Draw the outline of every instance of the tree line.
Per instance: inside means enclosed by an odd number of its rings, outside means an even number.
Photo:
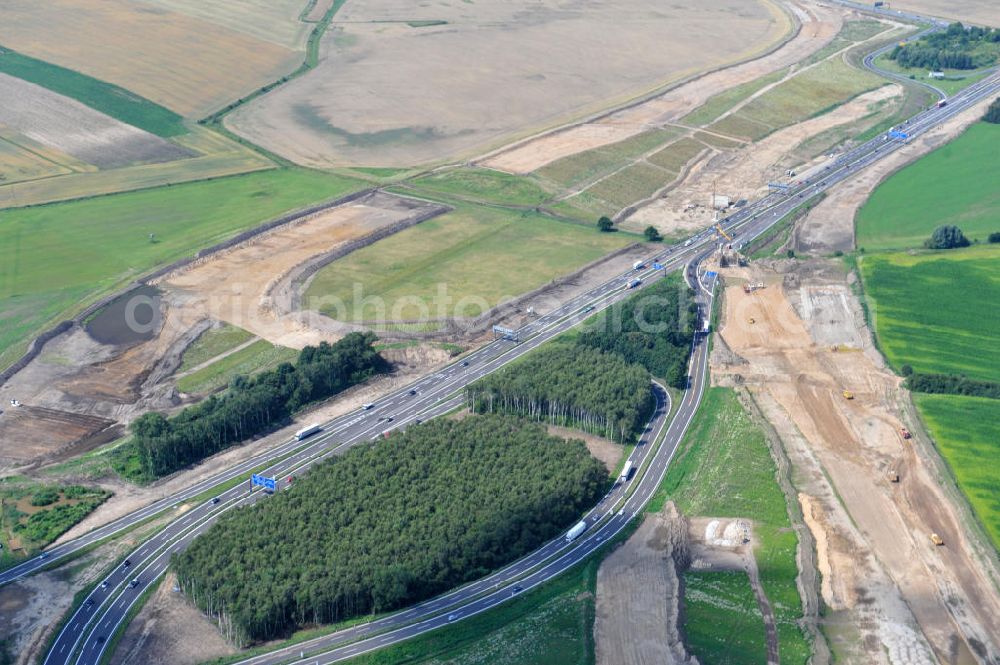
[[[947,30],[930,34],[915,42],[896,46],[888,56],[902,67],[913,68],[970,70],[993,65],[997,59],[997,49],[983,45],[1000,43],[1000,30],[975,27],[966,29],[961,23],[952,23]]]
[[[695,330],[698,324],[698,308],[694,301],[694,294],[678,273],[657,282],[605,311],[578,336],[578,344],[621,355],[627,362],[640,364],[654,376],[662,379],[675,388],[682,389],[686,387],[688,362]]]
[[[998,98],[993,101],[984,115],[983,120],[989,123],[996,124],[1000,124],[1000,98]]]
[[[1000,383],[981,380],[971,379],[962,375],[911,373],[906,380],[907,386],[910,390],[915,392],[983,397],[995,399],[1000,399]]]
[[[306,625],[329,623],[406,606],[480,577],[528,553],[567,528],[606,491],[610,480],[605,468],[589,455],[581,440],[567,441],[548,435],[541,425],[505,416],[471,416],[462,420],[438,419],[410,427],[377,444],[361,445],[308,471],[289,489],[243,509],[230,511],[182,553],[172,558],[180,587],[203,611],[216,618],[230,640],[241,644],[280,637]]]
[[[274,369],[251,376],[236,376],[224,395],[211,397],[169,418],[158,412],[150,412],[135,420],[131,425],[132,441],[121,454],[137,453],[143,474],[150,478],[161,477],[287,422],[292,414],[313,401],[324,399],[387,369],[389,364],[372,347],[376,337],[371,333],[351,333],[334,344],[323,343],[302,349],[295,365],[283,363]]]
[[[648,371],[639,365],[626,362],[622,356],[579,345],[561,345],[535,351],[524,358],[467,386],[466,397],[471,409],[480,413],[503,413],[514,414],[535,420],[576,427],[621,442],[642,429],[655,404]]]

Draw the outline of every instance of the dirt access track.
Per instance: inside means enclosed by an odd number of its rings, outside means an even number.
[[[884,369],[879,355],[871,349],[860,310],[838,265],[817,260],[806,265],[789,261],[778,266],[794,273],[783,275],[761,268],[723,271],[727,282],[720,348],[713,356],[714,373],[719,381],[746,385],[790,450],[797,478],[806,490],[830,482],[823,495],[800,497],[818,545],[824,597],[831,608],[853,609],[851,629],[861,638],[853,647],[863,649],[862,662],[893,663],[995,663],[1000,659],[1000,602],[991,563],[967,536],[959,510],[944,490],[931,449],[901,439],[901,407],[906,402],[899,378]],[[748,295],[741,289],[745,281],[762,282],[767,286]],[[939,533],[946,545],[935,548],[929,534]],[[890,472],[899,473],[899,483],[890,481]],[[842,395],[845,389],[853,392],[853,400]],[[800,436],[798,449],[788,443]]]
[[[761,55],[790,33],[791,19],[770,0],[703,0],[697,3],[650,3],[643,0],[608,0],[598,3],[581,0],[516,0],[470,3],[459,0],[417,4],[406,0],[369,0],[344,4],[320,42],[320,63],[314,70],[237,109],[225,119],[228,129],[297,163],[312,166],[411,166],[478,154],[518,138],[619,105],[696,74]]]
[[[536,170],[558,159],[620,141],[654,127],[673,124],[718,93],[798,63],[830,42],[840,30],[843,21],[841,11],[828,5],[786,1],[784,5],[800,24],[800,28],[793,38],[770,53],[736,66],[720,69],[694,79],[647,100],[610,113],[591,121],[552,131],[501,150],[480,160],[481,165],[513,173],[525,174]]]

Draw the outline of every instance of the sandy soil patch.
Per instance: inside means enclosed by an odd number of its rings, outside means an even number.
[[[622,446],[607,439],[574,429],[556,426],[548,424],[547,429],[550,434],[566,439],[579,439],[583,440],[592,456],[604,464],[610,474],[614,472],[623,454],[624,450]]]
[[[899,437],[901,388],[899,379],[884,369],[876,352],[866,344],[863,352],[844,350],[857,342],[864,320],[844,278],[829,264],[815,264],[826,270],[782,276],[756,267],[754,275],[729,273],[737,283],[748,276],[769,286],[746,296],[739,285],[727,287],[722,339],[745,363],[715,370],[748,385],[755,396],[774,401],[764,412],[780,431],[789,429],[782,418],[804,437],[807,449],[796,454],[799,460],[813,456],[810,474],[826,474],[856,531],[818,529],[826,540],[828,565],[867,581],[853,586],[859,598],[852,600],[848,584],[832,579],[823,592],[840,605],[872,603],[884,621],[878,625],[878,639],[900,648],[889,647],[889,662],[929,662],[926,652],[920,657],[920,639],[899,608],[894,592],[871,600],[868,595],[883,592],[878,574],[867,576],[870,565],[859,565],[853,572],[836,565],[841,537],[860,545],[866,559],[851,551],[852,558],[864,564],[873,559],[882,565],[936,656],[944,662],[974,662],[973,652],[983,661],[999,656],[996,636],[1000,634],[1000,601],[991,581],[991,573],[965,536],[958,512],[936,478],[936,467],[915,446]],[[811,511],[811,527],[828,520],[830,503],[823,497],[823,511]],[[933,547],[928,534],[941,533],[947,546]],[[898,472],[902,481],[893,484],[886,476],[890,469]],[[851,389],[856,398],[847,401],[840,392]],[[838,351],[833,351],[825,342],[837,339]],[[837,306],[851,308],[836,315],[830,311]],[[844,298],[830,297],[838,287]]]
[[[0,24],[0,43],[22,53],[78,71],[125,88],[188,117],[199,117],[286,74],[300,63],[301,53],[198,18],[125,0],[6,0],[3,6],[3,20]]]
[[[670,502],[660,514],[648,515],[635,533],[601,563],[597,579],[594,633],[597,664],[602,665],[644,665],[648,663],[683,664],[697,662],[687,655],[678,631],[678,617],[680,594],[677,568],[686,566],[688,557],[687,526]]]
[[[528,173],[561,158],[622,140],[652,127],[675,122],[716,94],[797,63],[829,43],[841,28],[842,18],[839,10],[829,6],[795,3],[785,4],[802,26],[796,36],[773,52],[748,62],[704,75],[644,102],[604,116],[596,120],[540,136],[488,157],[482,163],[487,166],[515,173]]]
[[[173,590],[176,580],[174,573],[168,573],[159,587],[128,626],[111,659],[112,665],[143,665],[147,663],[170,663],[174,665],[191,665],[234,654],[238,651],[224,639],[212,621],[186,600],[184,595]]]
[[[126,124],[94,110],[83,104],[21,79],[0,73],[0,96],[4,101],[0,108],[0,126],[5,125],[43,145],[100,168],[113,168],[136,163],[152,163],[165,162],[192,156],[191,152],[152,134]]]
[[[888,85],[860,96],[821,116],[804,121],[778,131],[762,140],[735,151],[718,151],[690,171],[687,177],[657,200],[634,214],[624,222],[623,228],[642,230],[650,225],[657,227],[663,235],[668,235],[705,227],[713,221],[715,210],[710,206],[713,193],[729,196],[732,201],[743,199],[751,200],[766,195],[768,181],[783,180],[788,156],[800,143],[829,129],[852,123],[868,114],[873,105],[900,97],[904,91],[897,85]],[[824,162],[822,156],[806,167],[813,167]]]
[[[981,25],[993,27],[1000,27],[1000,8],[994,0],[895,0],[892,4],[892,8],[908,11]]]
[[[175,302],[189,312],[199,311],[204,316],[231,323],[275,344],[298,349],[322,341],[334,341],[345,333],[330,320],[328,329],[306,323],[299,317],[275,307],[271,291],[286,274],[310,259],[321,256],[352,240],[359,238],[424,211],[428,206],[420,202],[382,194],[374,194],[363,199],[330,209],[254,238],[241,246],[216,254],[166,277],[160,284]],[[326,317],[311,317],[312,322]]]
[[[970,125],[980,120],[992,100],[986,100],[928,131],[891,155],[868,167],[855,176],[839,184],[827,193],[826,198],[801,221],[797,223],[793,233],[794,248],[802,251],[827,252],[838,250],[848,251],[854,248],[854,220],[857,212],[878,184],[903,167],[961,134]]]
[[[789,20],[783,12],[761,1],[709,0],[691,6],[622,0],[598,3],[518,0],[502,3],[414,3],[401,0],[346,3],[322,41],[318,68],[235,111],[225,122],[234,131],[300,164],[313,165],[409,166],[460,155],[469,156],[520,135],[625,102],[672,81],[762,53],[788,32]],[[421,21],[447,21],[433,26],[409,25]]]

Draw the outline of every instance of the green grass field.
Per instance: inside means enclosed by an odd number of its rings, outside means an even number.
[[[637,240],[636,236],[621,233],[603,234],[590,227],[562,222],[534,213],[523,213],[459,203],[454,211],[408,229],[337,260],[318,273],[306,293],[306,305],[336,318],[351,320],[417,320],[455,315],[473,318],[507,297],[512,297],[538,287],[616,249]]]
[[[178,368],[177,373],[186,372],[192,368],[216,357],[248,341],[254,337],[252,333],[224,322],[218,327],[210,328],[203,333],[184,351],[181,364]]]
[[[684,515],[692,516],[739,517],[752,519],[759,545],[755,551],[762,584],[774,610],[778,631],[781,663],[800,665],[806,662],[810,654],[810,646],[796,623],[802,613],[801,602],[796,585],[797,565],[795,560],[797,537],[791,529],[784,495],[776,481],[776,469],[763,434],[739,403],[734,392],[726,388],[709,388],[660,489],[651,501],[648,511],[659,511],[668,498],[673,498]],[[728,643],[729,627],[720,622],[698,628],[703,635],[715,635],[710,640],[721,649]]]
[[[76,100],[94,109],[124,122],[162,137],[169,137],[187,133],[188,129],[181,116],[153,102],[115,85],[104,82],[81,73],[23,55],[0,46],[0,72],[31,82]]]
[[[831,59],[806,70],[784,82],[751,101],[738,111],[711,125],[711,129],[725,134],[758,140],[777,130],[824,113],[867,91],[877,88],[885,84],[885,80],[872,73],[854,68],[840,59]]]
[[[177,380],[177,389],[185,393],[206,394],[226,387],[234,376],[239,375],[247,376],[263,370],[272,368],[283,362],[292,362],[299,356],[296,350],[274,345],[264,340],[257,341],[194,372]]]
[[[1000,456],[1000,441],[997,437],[997,425],[1000,421],[1000,400],[964,396],[919,394],[914,396],[921,415],[942,454],[952,471],[960,487],[968,498],[979,520],[983,524],[995,547],[1000,549],[1000,471],[995,463]]]
[[[1000,189],[997,185],[997,175],[1000,171],[1000,152],[996,148],[1000,140],[1000,126],[977,122],[958,138],[898,172],[879,186],[858,213],[856,220],[857,245],[868,251],[919,247],[937,226],[947,224],[958,225],[970,239],[978,238],[984,241],[990,232],[1000,231]]]
[[[501,204],[509,206],[534,206],[540,204],[549,198],[550,194],[531,177],[518,176],[484,168],[463,167],[430,174],[411,181],[416,187],[436,193],[456,196],[477,201]]]
[[[23,352],[29,338],[54,321],[67,318],[92,301],[160,265],[164,265],[294,209],[339,196],[363,186],[358,181],[305,169],[282,169],[29,208],[0,211],[0,367],[6,367]],[[154,232],[156,242],[150,242],[149,234]]]
[[[859,261],[869,308],[882,351],[896,369],[907,363],[917,372],[930,373],[963,374],[976,379],[1000,382],[1000,355],[994,352],[1000,340],[1000,312],[996,305],[1000,300],[1000,245],[987,245],[960,249],[916,254],[894,253],[865,256]]]
[[[683,628],[688,650],[702,662],[714,665],[759,665],[767,661],[765,629],[748,576],[743,572],[688,572],[683,575],[685,584]]]

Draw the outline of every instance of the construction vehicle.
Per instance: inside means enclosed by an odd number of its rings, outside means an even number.
[[[755,319],[752,317],[748,318],[748,324],[753,324],[755,323]]]
[[[887,473],[887,479],[892,483],[898,483],[900,479],[897,471],[891,468]]]
[[[930,538],[935,546],[942,546],[944,543],[943,539],[939,535],[935,533],[931,533]]]
[[[718,223],[714,226],[716,231],[720,237],[724,238],[731,243],[733,241],[733,237],[724,230],[720,223]]]
[[[900,431],[901,435],[904,440],[908,440],[911,439],[911,434],[907,428],[901,426]]]
[[[844,390],[842,394],[845,399],[849,400],[853,400],[854,398],[854,393],[850,391]]]

